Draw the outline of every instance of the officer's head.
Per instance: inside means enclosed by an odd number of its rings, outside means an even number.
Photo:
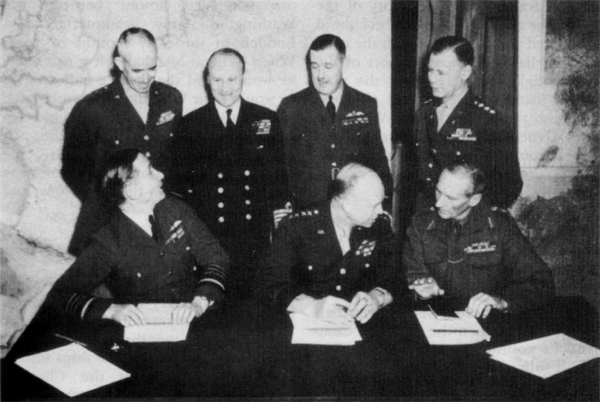
[[[113,54],[114,66],[112,72],[114,77],[120,76],[124,85],[141,94],[147,94],[156,75],[157,61],[157,49],[154,36],[148,31],[142,28],[129,28],[122,33]]]
[[[162,187],[162,180],[165,176],[160,172],[153,168],[148,158],[137,149],[131,148],[117,151],[107,158],[103,171],[102,188],[102,192],[107,202],[114,207],[118,207],[128,202],[153,206],[165,197]]]
[[[330,34],[325,34],[316,38],[311,44],[308,52],[306,56],[306,61],[311,81],[315,89],[322,95],[329,95],[334,93],[342,85],[343,79],[343,66],[346,54],[346,46],[342,39],[337,36]]]
[[[467,88],[468,84],[468,80],[471,75],[474,58],[474,50],[470,42],[462,37],[454,36],[447,36],[436,40],[431,49],[428,67],[428,78],[434,96],[443,100],[448,100]]]
[[[448,165],[442,172],[439,178],[436,189],[436,202],[435,206],[440,217],[444,219],[452,219],[460,221],[466,218],[472,208],[479,204],[482,198],[482,194],[485,184],[485,176],[483,171],[473,164],[465,162],[458,162]]]
[[[213,53],[208,60],[204,73],[205,82],[210,90],[210,96],[218,103],[224,107],[230,107],[240,99],[243,86],[243,76],[245,72],[245,61],[242,55],[237,50],[229,48],[223,48]]]
[[[330,193],[331,202],[340,208],[343,212],[346,219],[352,226],[357,226],[370,227],[382,212],[382,203],[385,197],[384,188],[381,180],[377,174],[372,170],[362,165],[355,163],[350,163],[342,168],[331,184]]]

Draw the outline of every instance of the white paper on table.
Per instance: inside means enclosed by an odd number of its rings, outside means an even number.
[[[125,327],[124,334],[124,340],[135,343],[140,342],[173,342],[184,341],[186,340],[189,327],[189,323],[187,324],[157,324],[137,325]]]
[[[487,351],[493,359],[545,379],[566,370],[593,359],[600,357],[600,350],[572,338],[561,333],[520,343],[492,349]]]
[[[137,305],[138,309],[142,311],[145,317],[148,324],[166,324],[172,322],[172,313],[175,307],[179,304],[173,303],[142,303]]]
[[[306,344],[329,345],[354,345],[356,341],[361,341],[362,338],[354,321],[349,323],[340,324],[336,324],[326,321],[321,320],[298,313],[290,313],[290,317],[293,323],[294,327],[292,338],[292,344]]]
[[[472,344],[490,340],[491,336],[483,330],[476,318],[463,311],[457,311],[458,318],[445,318],[442,320],[436,318],[431,311],[414,311],[430,345],[461,345]],[[460,330],[477,331],[475,332],[436,332],[433,330],[445,330],[449,331],[456,330]]]
[[[72,344],[48,351],[18,359],[15,363],[67,395],[72,397],[114,382],[130,377],[130,374],[124,371],[78,344]]]

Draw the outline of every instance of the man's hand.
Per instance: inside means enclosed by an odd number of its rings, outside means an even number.
[[[278,209],[273,211],[274,224],[275,228],[277,228],[279,223],[283,218],[291,213],[292,213],[292,206],[290,202],[287,202],[284,209]]]
[[[371,294],[363,292],[357,292],[351,302],[348,310],[348,314],[363,324],[369,321],[375,312],[379,310],[379,305],[377,301]]]
[[[291,302],[287,309],[289,311],[303,314],[312,317],[335,323],[346,323],[353,322],[354,318],[347,313],[344,309],[350,308],[350,303],[343,299],[332,296],[328,296],[321,299],[315,299],[307,295],[301,294]]]
[[[139,325],[146,325],[146,319],[142,311],[138,309],[135,305],[129,304],[112,304],[105,312],[102,317],[104,319],[111,319],[117,322],[126,327],[130,326]]]
[[[191,322],[196,315],[196,306],[192,303],[179,303],[175,308],[172,313],[172,324],[186,324]]]
[[[440,296],[444,295],[444,290],[439,287],[439,286],[433,277],[429,277],[425,278],[421,278],[414,281],[413,284],[409,285],[409,289],[413,290],[417,293],[420,298],[424,299],[428,299],[435,296]]]
[[[503,310],[507,308],[508,304],[505,300],[495,297],[489,295],[484,293],[479,293],[471,298],[467,307],[466,310],[467,313],[473,315],[477,318],[481,317],[486,318],[489,314],[492,308],[495,308],[499,310]]]

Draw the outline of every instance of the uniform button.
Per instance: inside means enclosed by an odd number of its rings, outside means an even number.
[[[188,193],[191,193],[189,194],[193,193],[193,190],[192,189],[188,189]]]
[[[146,151],[146,155],[145,153],[146,157],[150,157],[151,153],[148,151],[147,153]]]
[[[224,177],[222,173],[218,173],[218,175],[217,175],[219,179],[222,179]]]
[[[248,170],[247,169],[244,173],[245,176],[249,176],[250,175],[250,171]]]
[[[336,162],[332,162],[332,166],[335,167],[337,166],[337,163]]]
[[[220,216],[222,217],[218,217],[220,218],[218,219],[220,223],[223,223],[225,219],[223,218],[225,217]]]
[[[360,251],[358,249],[355,254],[358,255],[360,255]]]
[[[427,179],[426,177],[426,181],[430,182],[431,180],[432,179],[428,177]]]
[[[370,267],[370,264],[369,263],[365,263],[365,267],[368,268]]]
[[[189,251],[191,249],[190,246],[186,246],[186,250]]]
[[[311,265],[310,264],[307,268],[309,269],[307,270],[313,270],[313,266]]]
[[[456,155],[461,155],[461,153],[462,152],[458,151],[457,150]]]
[[[220,194],[224,192],[224,189],[221,187],[218,188],[218,193],[220,193]]]
[[[146,135],[142,138],[144,138],[144,140],[148,141],[149,140],[149,136],[147,135]]]
[[[251,205],[251,201],[249,200],[245,200],[245,204],[247,205]]]
[[[432,147],[432,151],[435,155],[437,153],[436,149],[433,149]]]
[[[414,144],[418,147],[419,145],[418,141],[417,143]]]
[[[162,258],[165,254],[165,252],[163,251],[162,252],[161,250],[160,255]]]
[[[141,273],[138,272],[137,275],[139,277],[141,277]]]
[[[169,271],[169,275],[172,276],[173,275],[173,271],[171,271],[173,270]]]
[[[346,274],[346,269],[344,268],[343,267],[340,271],[340,272],[342,275]]]
[[[173,133],[170,133],[169,136],[172,137],[173,137]]]
[[[335,148],[335,144],[331,144],[331,148],[334,149]]]
[[[194,266],[193,269],[193,271],[197,271],[197,266]]]
[[[339,285],[337,285],[336,288],[337,291],[341,291],[341,286]]]
[[[246,217],[247,220],[251,220],[252,218],[251,214],[247,214]]]
[[[118,145],[119,144],[119,140],[115,140],[115,144]]]
[[[244,190],[248,190],[246,191],[250,190],[250,186],[248,185],[247,184],[244,188],[246,189]]]
[[[431,163],[429,163],[428,166],[429,168],[433,168],[433,164]]]
[[[224,207],[224,203],[223,202],[219,202],[218,205],[219,208],[223,208]]]

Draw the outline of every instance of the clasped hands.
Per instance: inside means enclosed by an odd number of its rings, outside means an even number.
[[[508,303],[504,300],[481,292],[471,298],[465,311],[469,314],[479,318],[479,317],[486,318],[492,309],[504,310],[508,307]],[[426,300],[432,297],[444,295],[445,291],[441,289],[433,277],[423,277],[415,280],[409,287],[409,289],[414,290],[420,298]]]
[[[356,320],[364,324],[369,321],[374,314],[378,311],[380,307],[376,298],[370,294],[362,291],[357,293],[350,302],[334,296],[327,296],[321,299],[315,299],[308,296],[302,295],[290,304],[288,311],[300,312],[313,317],[334,323],[350,323]]]
[[[105,319],[111,319],[126,327],[137,325],[146,325],[147,321],[145,315],[139,308],[132,304],[112,304],[101,317]],[[174,309],[172,313],[172,324],[186,324],[191,322],[195,317],[199,317],[208,309],[210,302],[204,297],[196,296],[191,303],[179,303]]]

